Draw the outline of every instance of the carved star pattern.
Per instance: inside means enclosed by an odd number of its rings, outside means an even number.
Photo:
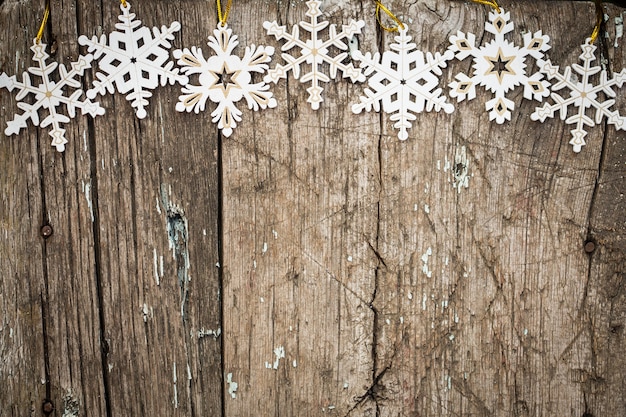
[[[224,61],[222,69],[215,71],[210,69],[209,72],[215,77],[213,84],[210,88],[215,89],[221,89],[221,91],[224,96],[228,96],[230,92],[231,88],[236,88],[240,89],[242,87],[237,83],[237,79],[241,71],[237,70],[232,71],[228,68],[228,64]]]
[[[511,75],[515,76],[516,74],[512,66],[515,56],[503,56],[502,48],[498,48],[498,53],[493,57],[485,56],[484,58],[489,62],[489,67],[485,75],[493,74],[497,77],[500,84],[504,82],[505,75]]]

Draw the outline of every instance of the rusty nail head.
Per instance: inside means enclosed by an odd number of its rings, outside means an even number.
[[[42,409],[45,414],[50,414],[54,410],[54,406],[52,402],[48,400],[45,400],[42,406]]]
[[[587,240],[584,245],[584,248],[585,252],[590,253],[591,253],[595,250],[596,246],[595,242],[591,240]]]
[[[52,236],[53,232],[53,228],[49,225],[43,225],[41,229],[41,235],[45,238]]]

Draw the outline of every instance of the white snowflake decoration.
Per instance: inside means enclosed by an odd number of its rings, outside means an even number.
[[[263,73],[268,69],[268,65],[274,52],[274,48],[260,46],[256,49],[253,44],[245,49],[245,53],[242,59],[232,53],[238,43],[237,36],[225,25],[218,24],[213,36],[209,36],[208,46],[217,54],[207,59],[204,58],[202,50],[194,46],[190,49],[176,50],[172,53],[186,75],[199,74],[199,86],[189,83],[182,88],[183,95],[179,96],[179,101],[176,105],[176,110],[181,112],[185,111],[198,113],[204,111],[207,99],[217,104],[217,108],[211,113],[213,123],[218,123],[218,127],[226,137],[230,136],[237,124],[241,119],[242,112],[234,104],[245,97],[249,109],[255,110],[276,107],[277,103],[265,82],[252,83],[252,73]]]
[[[538,107],[531,115],[531,119],[543,122],[548,117],[553,118],[556,111],[560,112],[560,118],[567,124],[574,124],[575,128],[571,130],[572,136],[570,143],[573,147],[573,151],[578,153],[586,143],[584,137],[588,134],[584,129],[585,125],[592,127],[601,122],[602,118],[606,116],[609,123],[614,125],[618,129],[626,130],[626,117],[620,116],[618,111],[610,109],[615,103],[613,86],[621,87],[626,80],[626,68],[609,79],[605,70],[591,64],[595,59],[595,47],[588,38],[586,44],[581,45],[582,53],[579,57],[582,61],[583,65],[574,64],[565,68],[563,75],[559,71],[559,67],[552,65],[550,61],[539,61],[540,71],[546,74],[549,79],[555,79],[559,82],[553,84],[551,97],[555,104],[545,103],[543,107]],[[565,98],[554,92],[565,88],[570,89],[570,96]],[[598,85],[594,85],[590,80],[591,76],[600,72],[600,81]],[[586,110],[592,107],[596,109],[595,120],[586,115]],[[567,117],[569,106],[578,108],[577,112],[571,116]],[[600,92],[611,98],[601,101]],[[572,72],[572,68],[580,77],[582,81]]]
[[[514,25],[510,20],[510,15],[501,8],[499,13],[494,11],[489,13],[489,22],[485,22],[485,30],[493,34],[496,38],[480,47],[475,47],[476,37],[473,33],[465,34],[459,31],[456,35],[450,37],[451,44],[449,49],[455,53],[457,59],[462,60],[469,56],[473,56],[473,71],[471,76],[461,73],[456,76],[456,80],[450,83],[450,96],[461,102],[466,98],[470,101],[476,97],[476,85],[482,86],[494,94],[494,98],[485,103],[486,110],[489,111],[489,118],[499,124],[511,119],[511,112],[514,108],[514,102],[506,97],[507,93],[522,84],[524,88],[523,95],[525,99],[541,101],[549,95],[549,82],[542,80],[543,74],[537,72],[528,76],[526,58],[530,56],[537,60],[542,59],[545,51],[550,50],[549,37],[539,32],[523,34],[524,47],[519,47],[505,39],[505,35],[513,31]]]
[[[306,89],[309,94],[307,101],[311,104],[312,109],[317,110],[323,100],[322,95],[323,89],[320,85],[321,82],[328,82],[336,77],[338,69],[342,72],[344,78],[349,78],[353,82],[366,80],[359,69],[354,67],[351,62],[347,64],[343,62],[348,56],[347,52],[342,52],[334,56],[330,55],[329,47],[333,46],[343,51],[347,51],[348,47],[343,41],[352,39],[355,35],[360,33],[365,24],[364,21],[350,21],[349,25],[343,25],[342,30],[338,33],[335,25],[330,25],[327,40],[319,39],[319,33],[329,25],[328,21],[318,22],[318,17],[322,15],[320,9],[321,1],[311,0],[306,3],[308,7],[306,14],[311,19],[309,23],[303,21],[298,25],[294,25],[291,35],[284,26],[279,26],[276,21],[270,22],[266,21],[263,25],[269,35],[275,36],[277,40],[285,39],[288,41],[282,46],[281,51],[287,51],[295,47],[300,48],[300,56],[296,58],[286,53],[281,54],[282,58],[286,61],[286,65],[278,65],[265,76],[265,82],[272,82],[276,83],[282,78],[286,78],[288,72],[292,71],[294,78],[299,79],[301,83],[311,82],[311,86]],[[299,27],[310,33],[310,39],[306,41],[301,40],[299,36]],[[304,73],[300,79],[300,66],[305,63],[311,66],[311,71]],[[321,66],[325,63],[330,64],[329,75],[322,72]]]
[[[390,119],[395,122],[394,127],[399,130],[398,138],[405,141],[408,137],[408,131],[412,126],[411,122],[416,119],[415,113],[442,109],[447,113],[451,113],[455,108],[442,94],[442,89],[437,87],[442,73],[441,68],[447,67],[447,62],[454,57],[453,51],[446,51],[443,55],[439,53],[433,54],[429,52],[425,54],[421,51],[416,49],[416,44],[411,42],[411,36],[407,35],[407,28],[399,29],[399,34],[395,38],[396,43],[390,45],[391,51],[385,51],[380,59],[380,53],[375,53],[373,57],[369,52],[364,55],[358,50],[353,53],[354,59],[360,61],[366,76],[373,74],[368,80],[368,88],[364,89],[365,96],[360,96],[360,102],[352,106],[352,111],[359,114],[362,110],[379,112],[382,108],[385,113],[391,114]]]
[[[52,138],[51,144],[60,152],[64,152],[66,142],[65,131],[60,125],[69,122],[76,114],[76,109],[80,109],[82,114],[88,114],[93,117],[104,114],[105,110],[97,102],[93,103],[88,99],[80,100],[83,93],[81,81],[78,79],[90,65],[93,59],[92,55],[79,56],[78,61],[72,63],[69,72],[63,64],[59,65],[57,62],[45,63],[49,56],[45,51],[46,44],[39,42],[35,39],[30,49],[33,51],[33,60],[37,63],[37,67],[30,67],[22,76],[22,82],[18,82],[15,76],[8,77],[6,73],[0,74],[0,88],[4,87],[11,91],[17,87],[17,107],[23,110],[23,114],[16,114],[14,119],[8,122],[5,131],[6,135],[18,134],[22,128],[27,127],[27,122],[29,118],[35,126],[46,127],[52,124],[52,128],[49,133]],[[33,105],[21,100],[31,94],[35,96]],[[48,114],[41,122],[38,112],[41,108],[47,110]],[[40,78],[42,82],[38,85],[33,84],[29,73]],[[57,108],[64,103],[68,115],[58,113]],[[57,67],[59,71],[59,80],[55,81],[51,78]],[[65,87],[76,89],[71,95],[66,95]]]
[[[112,93],[116,90],[122,94],[127,94],[126,98],[134,108],[138,118],[145,118],[147,113],[145,109],[152,94],[149,90],[155,89],[159,83],[163,86],[168,82],[173,85],[176,81],[184,85],[188,80],[186,76],[179,74],[179,70],[173,67],[174,63],[170,59],[168,50],[171,46],[170,41],[175,38],[173,34],[182,28],[179,22],[174,21],[170,27],[162,26],[160,30],[155,26],[152,30],[152,35],[149,27],[141,26],[141,21],[135,20],[135,14],[130,12],[130,3],[126,2],[126,6],[120,5],[122,13],[119,17],[120,22],[114,26],[119,30],[110,33],[107,46],[107,37],[103,34],[99,39],[96,35],[90,39],[86,36],[80,36],[78,40],[81,45],[87,45],[89,52],[93,53],[98,63],[99,72],[95,75],[97,79],[93,82],[94,87],[87,91],[87,96],[92,99],[98,94]]]

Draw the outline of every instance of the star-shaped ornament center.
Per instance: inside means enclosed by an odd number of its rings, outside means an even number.
[[[516,56],[503,56],[502,48],[499,48],[496,57],[491,57],[485,56],[485,59],[489,62],[489,67],[485,75],[495,74],[500,84],[502,84],[505,75],[507,74],[515,76],[517,74],[513,70],[511,65]]]
[[[239,88],[239,86],[236,79],[240,71],[231,71],[225,63],[220,72],[212,71],[215,78],[214,88],[221,88],[225,96],[227,96],[231,88]]]

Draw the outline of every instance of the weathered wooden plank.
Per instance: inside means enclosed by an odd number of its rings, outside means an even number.
[[[602,394],[592,406],[589,400],[589,375],[597,375],[593,358],[597,356],[592,329],[580,319],[587,315],[592,323],[602,315],[584,306],[589,277],[589,260],[583,248],[605,131],[600,125],[591,131],[582,154],[574,155],[569,144],[570,130],[558,119],[541,124],[528,120],[536,104],[522,100],[521,90],[515,95],[516,111],[512,123],[502,126],[490,123],[482,103],[491,97],[481,91],[473,102],[459,104],[453,116],[422,116],[406,144],[384,137],[381,144],[382,176],[386,194],[381,197],[381,257],[385,260],[384,281],[395,284],[382,288],[374,304],[380,315],[380,368],[386,371],[379,381],[378,394],[371,397],[381,415],[550,415],[560,412],[576,415],[620,414],[621,401]],[[561,66],[577,62],[585,35],[566,29],[589,13],[589,5],[559,3],[506,5],[516,23],[515,42],[521,42],[521,31],[542,30],[554,37],[549,57]],[[416,42],[428,51],[444,48],[449,33],[458,30],[480,33],[487,9],[471,4],[433,2],[408,8],[408,15],[418,16]],[[448,72],[448,80],[469,68],[467,63],[453,63]],[[615,129],[608,128],[605,139],[615,136]],[[615,373],[617,391],[621,373]]]
[[[155,94],[147,120],[138,123],[128,103],[120,96],[100,98],[108,114],[92,122],[79,116],[67,126],[70,142],[64,155],[51,149],[46,132],[31,126],[18,138],[3,138],[3,173],[3,199],[2,224],[7,226],[3,239],[2,271],[13,277],[2,281],[2,352],[7,354],[2,370],[2,404],[8,404],[8,415],[40,414],[42,399],[50,397],[58,411],[91,415],[212,415],[221,413],[221,348],[218,336],[221,332],[219,295],[217,222],[218,216],[216,142],[198,135],[196,129],[216,132],[208,119],[177,114],[173,106],[179,87],[169,87]],[[51,20],[43,41],[57,39],[54,59],[67,65],[78,56],[77,35],[112,31],[120,12],[117,4],[51,2]],[[42,10],[6,2],[2,7],[2,22],[15,22],[20,31],[7,23],[1,70],[11,74],[31,65],[29,47],[39,25]],[[162,4],[144,5],[135,10],[148,27],[185,19],[204,34],[202,19],[206,4],[197,2],[183,8]],[[12,96],[3,92],[2,121],[7,121],[16,109]],[[38,231],[43,221],[54,227],[54,235],[43,244]],[[16,48],[15,36],[19,36],[24,47]],[[183,33],[194,38],[194,28]]]
[[[623,391],[626,386],[626,362],[623,353],[626,342],[626,333],[624,329],[626,317],[625,282],[626,272],[626,191],[624,178],[626,174],[625,150],[626,134],[609,126],[604,132],[602,157],[599,163],[594,192],[589,213],[587,237],[595,246],[590,254],[588,279],[579,317],[585,355],[588,366],[576,370],[572,376],[579,385],[587,401],[587,412],[597,415],[626,415],[626,405]],[[604,56],[608,57],[610,70],[620,72],[626,65],[626,50],[622,38],[616,38],[616,30],[623,15],[623,9],[606,7],[606,14],[610,17],[606,23],[609,35],[605,42]],[[619,93],[616,105],[622,114],[626,113],[625,94]]]
[[[474,101],[460,103],[453,115],[421,113],[406,142],[398,141],[387,115],[350,113],[363,88],[343,81],[327,85],[322,109],[313,112],[306,101],[306,88],[291,77],[273,87],[280,107],[258,113],[246,111],[232,138],[222,138],[207,114],[182,116],[173,110],[180,87],[165,86],[154,92],[146,120],[136,120],[128,102],[120,95],[99,98],[108,114],[93,121],[80,116],[66,126],[70,143],[62,156],[51,148],[45,130],[30,126],[20,137],[3,137],[0,155],[0,272],[0,400],[2,416],[40,415],[43,398],[53,399],[58,415],[77,411],[79,415],[470,415],[624,415],[624,260],[623,133],[603,125],[591,130],[582,154],[572,154],[568,127],[556,119],[539,124],[527,118],[536,106],[516,92],[514,121],[502,126],[489,122],[482,103],[490,97],[481,90]],[[512,39],[519,44],[522,32],[541,29],[552,37],[551,60],[563,66],[577,62],[585,33],[570,30],[586,15],[592,28],[594,9],[591,2],[507,3],[517,27]],[[394,2],[389,6],[408,25],[420,50],[445,51],[449,35],[459,29],[480,35],[489,9],[469,2]],[[57,40],[55,60],[67,64],[78,56],[77,36],[111,32],[119,14],[117,2],[54,1],[45,41]],[[202,1],[133,3],[133,10],[146,26],[183,22],[173,47],[204,45],[216,21],[215,4]],[[19,74],[31,64],[29,46],[38,27],[43,6],[0,1],[0,71]],[[235,3],[228,22],[240,39],[239,54],[249,43],[282,46],[264,33],[262,21],[275,19],[289,26],[306,19],[304,2],[248,3]],[[325,18],[338,25],[356,17],[368,22],[360,41],[362,51],[384,50],[393,38],[376,27],[372,3],[324,2]],[[626,65],[623,44],[609,20],[605,54],[616,71]],[[10,120],[16,110],[14,94],[0,92],[0,121]],[[470,66],[466,61],[446,68],[442,86]],[[38,233],[43,222],[52,224],[55,233],[45,242]],[[588,238],[596,244],[590,255],[582,249]],[[620,14],[620,8],[606,7],[610,20]],[[617,104],[626,115],[626,103],[620,93]]]
[[[353,405],[353,399],[371,379],[373,313],[369,306],[375,283],[375,257],[369,245],[375,245],[378,189],[377,137],[378,115],[361,117],[362,128],[357,128],[349,104],[356,91],[346,80],[325,84],[325,100],[317,112],[306,102],[308,85],[299,84],[291,75],[271,88],[278,100],[278,107],[255,114],[245,110],[243,120],[231,137],[223,140],[224,226],[224,349],[225,371],[239,385],[235,396],[225,398],[226,415],[301,415],[346,414]],[[235,3],[229,21],[234,31],[240,36],[241,46],[256,43],[275,46],[278,54],[282,45],[266,35],[261,24],[263,20],[276,20],[288,27],[307,18],[305,3],[272,3],[263,12]],[[340,26],[360,14],[359,2],[342,8],[326,9],[324,18]],[[376,37],[366,28],[369,42]],[[281,60],[276,56],[273,66]]]
[[[99,233],[98,251],[104,330],[108,351],[106,357],[109,408],[119,415],[210,415],[221,412],[221,349],[219,339],[208,336],[211,330],[219,334],[220,325],[217,231],[218,214],[215,129],[207,118],[179,114],[173,108],[181,86],[166,86],[153,93],[146,120],[137,120],[128,102],[119,95],[102,98],[108,115],[94,122],[92,158],[96,166],[94,181],[97,186],[98,206],[95,220]],[[169,25],[172,21],[185,19],[187,28],[172,41],[174,50],[204,35],[203,20],[208,10],[204,2],[187,2],[183,5],[157,2],[134,4],[132,10],[147,27]],[[112,31],[120,13],[119,4],[80,2],[81,33],[91,36],[100,32]]]
[[[7,294],[5,301],[16,303],[17,311],[23,311],[15,324],[9,321],[5,324],[11,327],[18,325],[15,339],[27,355],[12,356],[19,361],[7,361],[7,372],[20,375],[23,368],[28,378],[19,381],[15,390],[3,390],[3,404],[8,404],[8,415],[40,415],[44,399],[52,400],[52,405],[63,411],[66,407],[75,408],[80,401],[96,413],[104,413],[99,347],[97,302],[93,272],[93,243],[88,202],[85,198],[85,182],[89,176],[89,165],[79,163],[87,154],[80,144],[65,155],[60,155],[50,147],[50,138],[46,131],[31,127],[18,137],[5,138],[3,142],[5,161],[12,161],[5,171],[17,181],[2,182],[14,190],[3,194],[9,207],[3,214],[20,216],[11,221],[7,231],[20,232],[14,239],[17,244],[8,242],[6,255],[14,266],[2,267],[3,272],[9,273],[4,280],[5,285],[18,289],[26,284],[30,294],[16,292],[14,297]],[[43,15],[43,8],[7,3],[2,13],[7,43],[2,49],[8,58],[3,69],[13,75],[19,67],[18,80],[22,81],[22,71],[33,64],[31,50],[16,45],[31,46]],[[52,45],[55,33],[64,34],[68,29],[75,33],[72,20],[52,21],[42,41]],[[77,56],[76,44],[68,41],[50,58],[68,66]],[[68,137],[79,139],[86,134],[87,124],[81,121],[66,127]],[[52,234],[44,241],[38,232],[43,224],[50,225]],[[18,111],[12,98],[3,107],[8,115]],[[26,327],[30,340],[20,338],[22,326]],[[21,160],[28,163],[29,169],[16,169]],[[28,212],[13,211],[24,204],[30,207]],[[20,151],[13,144],[25,144],[27,148]],[[17,197],[22,193],[33,194],[24,200]],[[16,31],[13,23],[25,29]],[[21,37],[18,43],[11,32]],[[20,247],[24,244],[28,246],[27,251]],[[37,384],[37,390],[28,389]]]
[[[42,206],[42,193],[40,180],[41,162],[38,156],[38,131],[30,130],[19,137],[8,138],[3,134],[0,149],[0,268],[2,272],[0,280],[0,385],[0,402],[3,406],[2,415],[38,415],[42,402],[47,396],[43,317],[42,300],[45,296],[44,264],[43,260],[44,246],[40,233],[44,212]],[[35,7],[21,7],[17,4],[6,4],[0,10],[0,71],[20,74],[30,66],[30,47],[36,32],[36,19],[43,10]],[[15,96],[3,90],[0,94],[0,118],[4,129],[4,121],[12,119],[12,115],[16,110]]]

